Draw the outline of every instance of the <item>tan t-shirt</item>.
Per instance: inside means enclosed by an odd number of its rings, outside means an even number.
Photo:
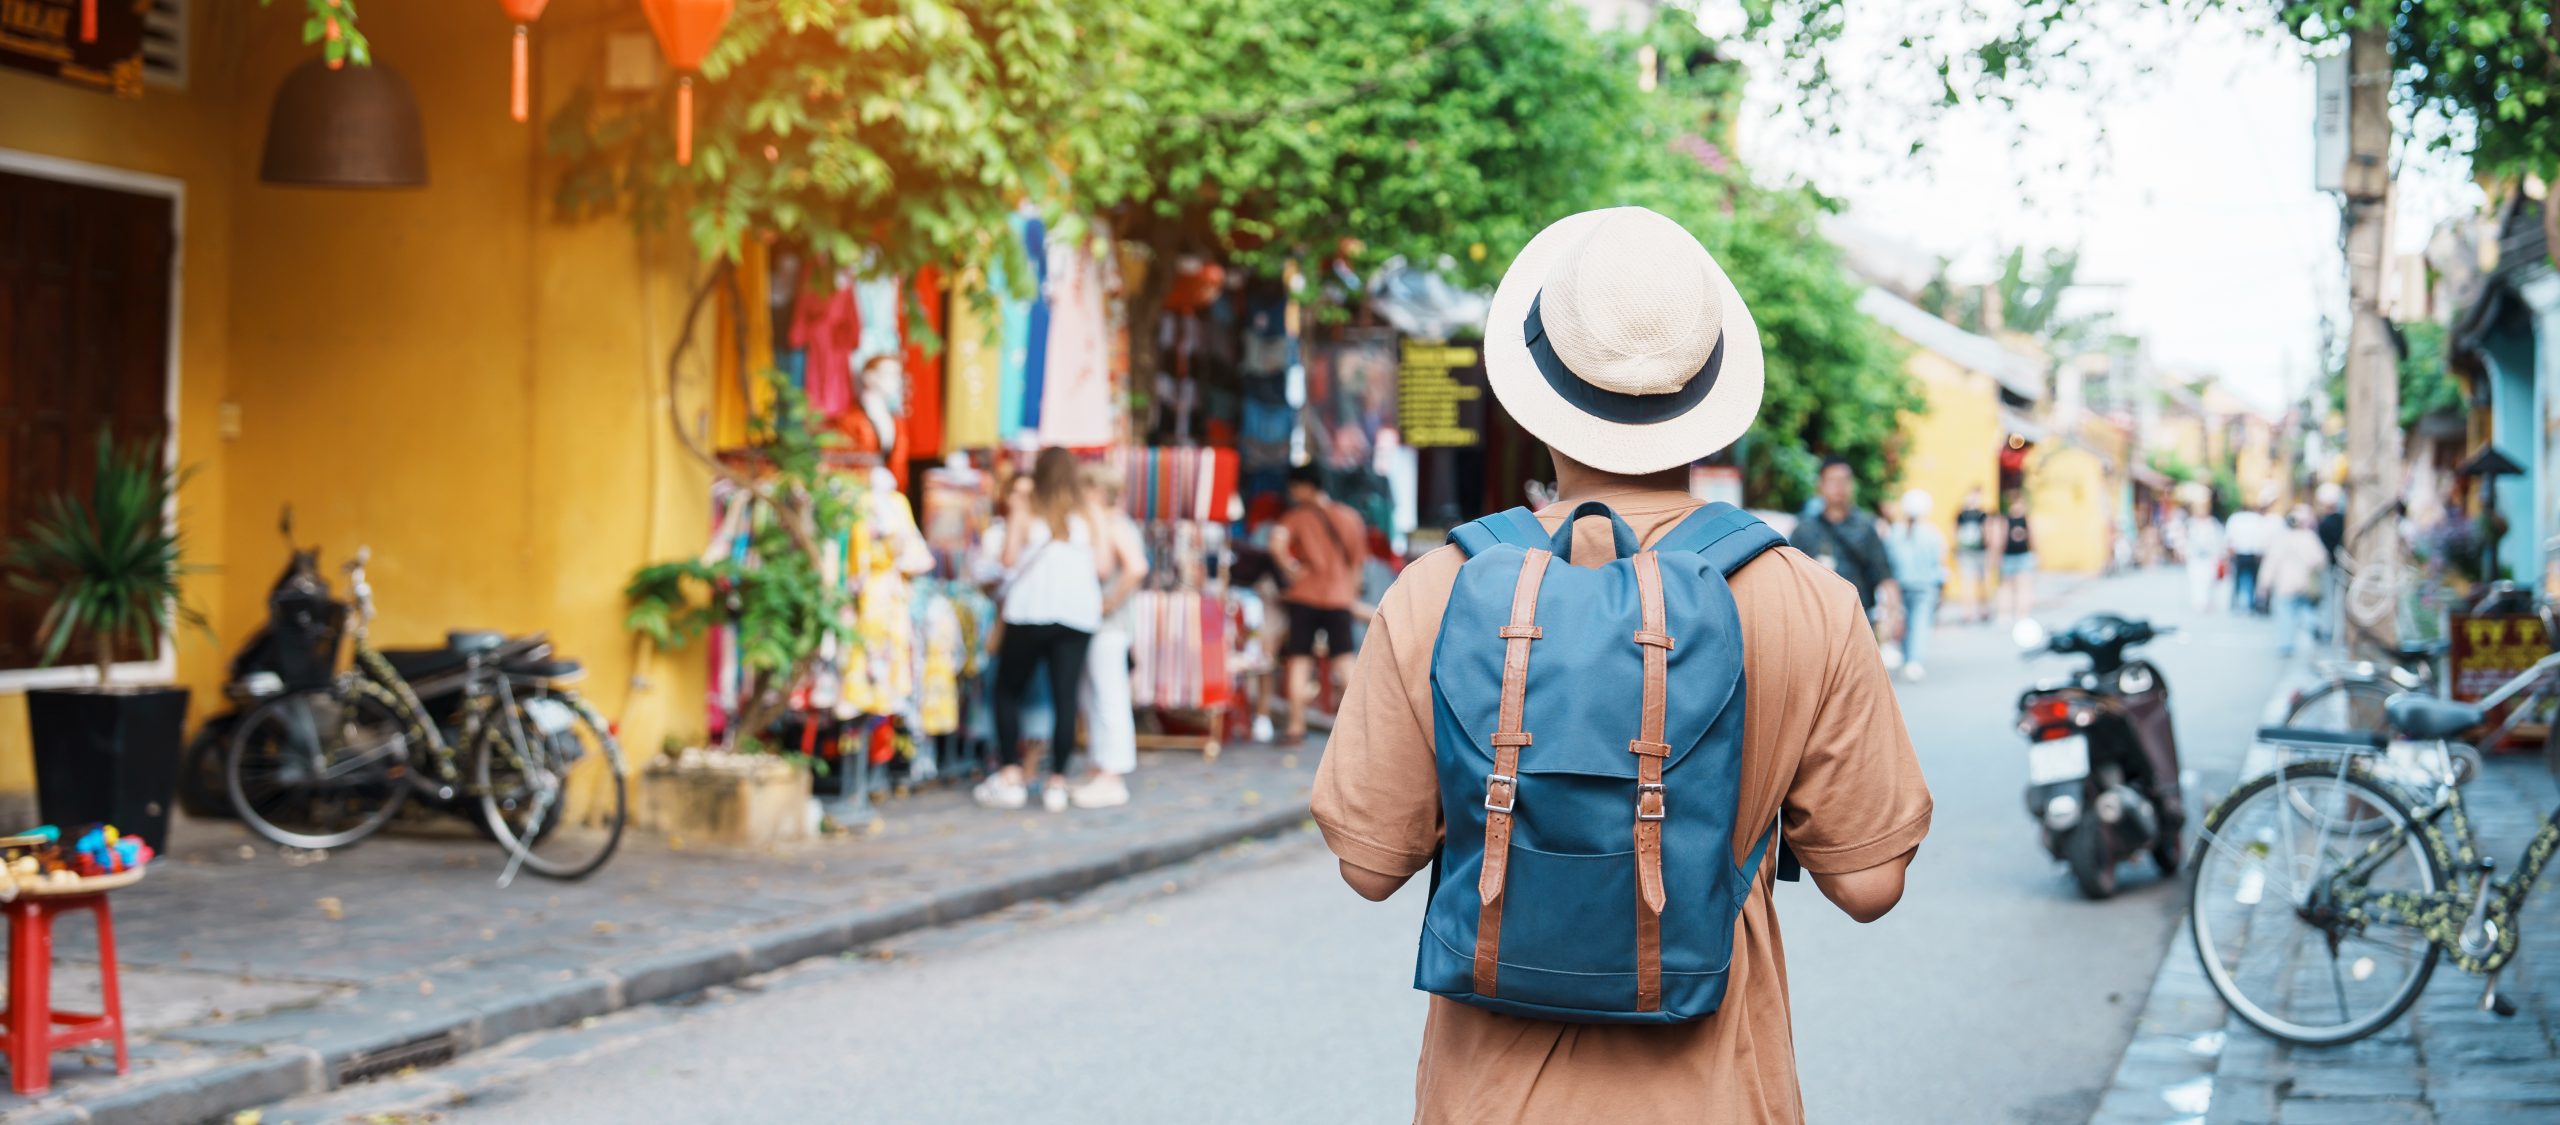
[[[1567,1024],[1518,1018],[1432,997],[1418,1069],[1416,1122],[1436,1123],[1802,1122],[1782,949],[1772,898],[1775,863],[1767,863],[1741,914],[1726,998],[1716,1015],[1675,1027]],[[1732,579],[1744,637],[1747,717],[1735,854],[1747,854],[1761,827],[1784,810],[1784,835],[1808,871],[1833,875],[1874,867],[1918,846],[1929,826],[1932,803],[1854,588],[1797,550],[1780,546],[1740,570]],[[1410,565],[1383,599],[1360,654],[1315,782],[1312,810],[1332,851],[1350,864],[1392,876],[1413,875],[1428,866],[1441,832],[1432,738],[1429,666],[1445,604],[1463,556],[1444,547]],[[1540,515],[1551,529],[1582,499],[1606,499],[1649,544],[1699,505],[1680,492],[1631,492],[1563,500]],[[1577,527],[1575,557],[1596,560],[1610,551],[1605,521],[1593,519]],[[1787,893],[1819,894],[1809,881]]]

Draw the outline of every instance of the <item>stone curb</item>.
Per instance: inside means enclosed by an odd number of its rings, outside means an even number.
[[[565,982],[511,992],[452,1022],[406,1027],[391,1037],[403,1041],[433,1032],[453,1037],[459,1059],[509,1038],[685,994],[810,958],[835,955],[905,933],[984,915],[1027,900],[1066,896],[1178,863],[1242,841],[1280,834],[1308,820],[1305,807],[1286,805],[1247,813],[1229,824],[1168,839],[1135,841],[1115,858],[1061,863],[943,889],[923,903],[894,908],[832,911],[688,948],[678,947],[616,963]],[[8,1123],[77,1122],[195,1125],[243,1110],[334,1088],[337,1068],[358,1050],[345,1039],[321,1049],[298,1045],[266,1046],[223,1062],[59,1101],[48,1100],[0,1117]]]

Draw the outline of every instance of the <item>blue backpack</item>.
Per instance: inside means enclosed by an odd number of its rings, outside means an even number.
[[[1445,826],[1420,943],[1415,987],[1475,1006],[1534,1019],[1669,1025],[1706,1016],[1721,1005],[1739,914],[1778,831],[1773,821],[1746,857],[1734,855],[1745,706],[1740,622],[1726,576],[1783,540],[1760,520],[1721,502],[1699,509],[1648,550],[1606,504],[1585,502],[1551,535],[1525,507],[1475,521],[1452,534],[1469,558],[1460,569],[1436,643],[1431,670],[1437,767]],[[1574,522],[1605,514],[1613,524],[1615,559],[1597,568],[1569,564]]]

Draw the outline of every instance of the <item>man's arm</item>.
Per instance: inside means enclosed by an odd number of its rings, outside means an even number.
[[[1835,630],[1820,690],[1821,701],[1783,805],[1787,843],[1827,898],[1861,924],[1881,918],[1897,905],[1905,887],[1904,874],[1927,832],[1933,807],[1893,691],[1864,620],[1844,604],[1830,614]]]
[[[1340,873],[1344,881],[1358,894],[1370,901],[1384,901],[1410,880],[1411,875],[1395,876],[1368,870],[1349,861],[1339,861]]]
[[[1918,851],[1916,846],[1896,857],[1873,867],[1841,874],[1813,874],[1814,881],[1828,899],[1859,923],[1871,923],[1889,913],[1898,903],[1904,889],[1906,869]],[[1355,882],[1354,887],[1366,896],[1369,892]],[[1380,894],[1371,896],[1373,900],[1385,897]],[[1395,884],[1390,884],[1387,889],[1390,894]]]

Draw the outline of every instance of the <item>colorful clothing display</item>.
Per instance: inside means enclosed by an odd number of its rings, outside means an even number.
[[[1013,221],[1031,270],[1033,293],[1027,311],[1020,404],[1022,428],[1037,433],[1042,427],[1051,312],[1046,290],[1048,281],[1048,244],[1045,224],[1034,214],[1017,213]]]
[[[998,298],[975,274],[965,274],[955,279],[947,309],[946,356],[943,405],[944,451],[994,448],[1000,442],[1002,344]]]
[[[839,273],[830,285],[802,288],[788,342],[805,353],[804,389],[811,412],[821,419],[831,419],[855,405],[853,358],[860,343],[860,317],[849,278]]]
[[[1039,428],[1043,443],[1078,448],[1104,447],[1112,442],[1120,403],[1113,391],[1108,325],[1105,310],[1113,285],[1107,260],[1093,253],[1090,245],[1052,236],[1048,249],[1046,294],[1049,313],[1044,377],[1039,381],[1041,400]],[[1107,230],[1094,235],[1109,246]]]
[[[1140,522],[1182,520],[1226,522],[1237,485],[1238,463],[1235,450],[1192,446],[1192,448],[1113,449],[1105,461],[1122,471],[1125,479],[1123,507]]]
[[[990,268],[989,288],[996,296],[1000,313],[1000,361],[998,374],[997,429],[1001,439],[1009,443],[1022,431],[1025,393],[1031,352],[1031,322],[1033,306],[1038,303],[1036,283],[1030,287],[1028,297],[1015,296],[1011,276],[1000,257]]]
[[[904,366],[908,380],[904,442],[911,460],[938,456],[945,447],[942,363],[944,345],[927,346],[944,330],[944,299],[942,273],[931,266],[917,271],[910,290],[914,303],[913,316],[900,316],[899,324],[903,345]]]

